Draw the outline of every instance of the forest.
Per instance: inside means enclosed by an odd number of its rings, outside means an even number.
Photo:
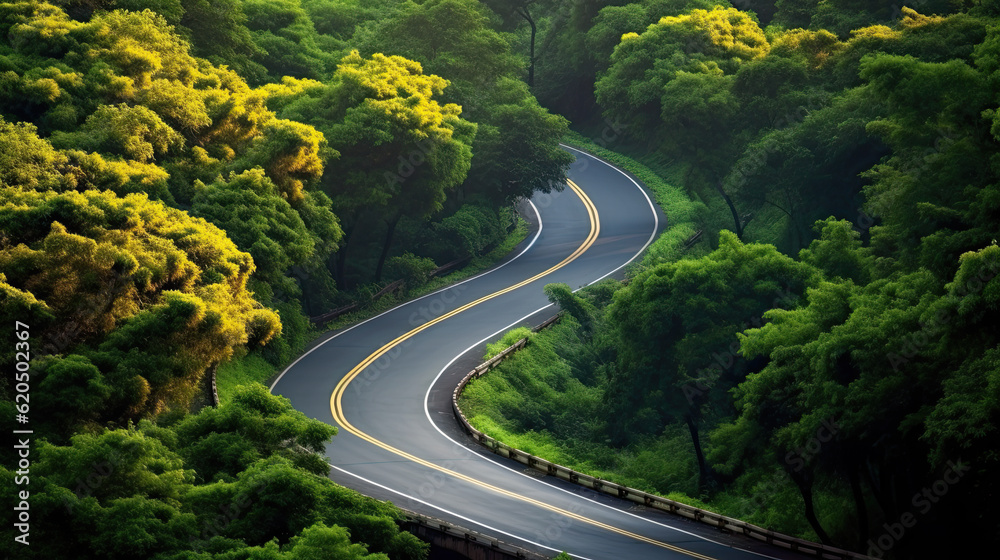
[[[326,326],[309,320],[404,282],[386,304],[421,293],[442,264],[487,262],[523,234],[513,205],[533,193],[559,189],[572,158],[558,142],[575,144],[626,168],[658,193],[670,226],[623,282],[607,281],[579,292],[557,284],[546,289],[568,318],[467,391],[462,405],[476,426],[506,442],[560,463],[794,535],[883,558],[947,557],[963,546],[995,544],[1000,405],[1000,149],[1000,2],[989,0],[734,0],[56,0],[0,2],[0,316],[11,334],[0,358],[3,414],[32,418],[31,541],[24,558],[427,558],[427,545],[400,529],[401,510],[331,483],[323,453],[336,428],[308,418],[260,385],[295,358]],[[23,489],[16,446],[0,452],[0,487],[8,497]],[[215,372],[227,387],[219,407],[203,406],[205,382]],[[16,508],[5,512],[7,543],[19,537]],[[886,530],[908,518],[919,528],[898,536]],[[31,403],[16,399],[29,382]]]

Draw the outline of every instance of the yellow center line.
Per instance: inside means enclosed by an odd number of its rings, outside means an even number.
[[[581,200],[587,210],[591,225],[590,234],[575,251],[558,264],[530,278],[461,306],[402,335],[384,345],[351,370],[340,380],[331,396],[330,405],[334,419],[348,432],[378,447],[419,464],[469,483],[591,525],[702,560],[715,560],[710,557],[594,520],[553,505],[504,489],[432,463],[376,439],[353,426],[343,414],[342,397],[348,385],[365,369],[397,345],[433,326],[475,306],[520,288],[564,267],[588,250],[597,239],[600,229],[600,221],[596,208],[590,199],[573,181],[567,180],[568,184]]]

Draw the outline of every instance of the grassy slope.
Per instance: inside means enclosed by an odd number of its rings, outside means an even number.
[[[582,362],[589,360],[579,335],[579,326],[571,317],[548,330],[533,335],[529,345],[486,375],[470,383],[459,402],[462,410],[477,429],[511,446],[578,471],[782,532],[812,540],[818,539],[801,514],[801,499],[783,472],[777,469],[771,478],[738,481],[730,490],[709,496],[699,496],[697,486],[698,469],[689,434],[682,426],[669,426],[664,433],[622,449],[611,446],[604,436],[599,411],[602,389],[599,375],[589,379]],[[816,489],[815,496],[819,512],[838,511],[839,499]],[[703,442],[707,449],[710,445],[706,437]]]
[[[643,490],[665,494],[690,502],[687,495],[696,484],[697,466],[693,459],[693,449],[685,432],[671,433],[625,450],[598,443],[603,426],[594,420],[602,392],[597,380],[582,372],[573,360],[578,359],[584,346],[579,334],[579,324],[569,316],[549,330],[532,335],[528,350],[519,352],[487,375],[469,384],[460,401],[460,405],[472,424],[482,431],[512,446],[587,474],[613,480]]]

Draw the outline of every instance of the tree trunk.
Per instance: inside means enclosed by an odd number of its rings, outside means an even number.
[[[699,491],[704,491],[710,481],[709,479],[710,475],[700,441],[698,429],[692,414],[685,414],[685,421],[689,429],[696,455],[699,467]]]
[[[815,508],[811,491],[812,483],[808,474],[804,473],[788,472],[791,478],[798,488],[804,501],[805,515],[807,520],[823,544],[832,545],[832,541],[819,522],[815,512]]]
[[[375,274],[375,281],[380,283],[384,264],[389,252],[393,238],[395,229],[401,217],[401,213],[397,213],[395,217],[388,222],[388,227],[383,247],[380,255]]]
[[[529,58],[529,62],[527,83],[531,88],[534,84],[535,54],[535,45],[537,29],[534,21],[526,6],[519,10],[519,14],[527,21],[530,27]]]
[[[722,187],[720,182],[715,182],[714,184],[717,191],[723,198],[727,204],[733,216],[736,229],[737,238],[742,241],[743,232],[742,221],[734,204],[728,194],[726,194]]]
[[[866,504],[863,495],[858,467],[849,467],[849,479],[855,503],[857,520],[859,533],[859,545],[858,551],[864,551],[869,539],[869,523]]]

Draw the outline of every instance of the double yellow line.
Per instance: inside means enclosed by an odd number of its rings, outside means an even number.
[[[597,239],[600,229],[600,220],[595,206],[578,185],[568,179],[568,185],[582,201],[588,213],[591,225],[590,234],[577,249],[558,264],[530,278],[461,306],[422,325],[394,339],[380,348],[347,373],[336,386],[330,400],[331,411],[336,422],[350,433],[378,447],[411,461],[469,483],[591,525],[702,560],[715,560],[710,557],[693,552],[594,520],[564,509],[524,496],[437,465],[380,441],[353,426],[345,417],[342,405],[342,398],[349,384],[364,370],[396,346],[429,328],[475,306],[520,288],[564,267],[588,250]]]

